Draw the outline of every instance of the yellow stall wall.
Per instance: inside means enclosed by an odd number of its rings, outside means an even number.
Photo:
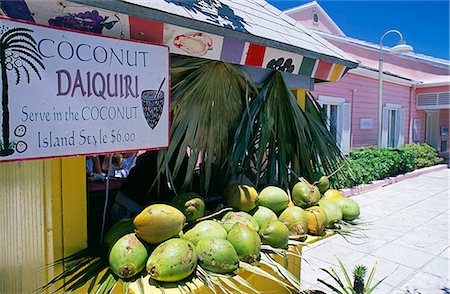
[[[71,254],[87,246],[87,229],[85,157],[37,160],[7,163],[0,163],[0,293],[30,293],[42,286],[57,273],[51,270],[45,271],[41,267],[60,258]]]

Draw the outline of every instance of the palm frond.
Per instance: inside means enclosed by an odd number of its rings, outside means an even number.
[[[235,134],[232,152],[231,166],[240,168],[246,171],[254,169],[254,180],[258,183],[261,178],[268,184],[273,184],[277,183],[285,189],[289,190],[289,180],[287,166],[300,167],[298,173],[307,178],[313,178],[314,173],[323,166],[326,170],[338,168],[338,160],[342,155],[329,131],[317,105],[308,95],[305,111],[300,108],[293,94],[285,83],[281,73],[275,71],[265,82],[256,98],[251,101],[248,111],[244,112],[243,116]],[[239,172],[232,169],[231,174]]]
[[[22,56],[19,58],[24,62],[28,64],[33,70],[36,75],[37,75],[39,79],[42,79],[41,74],[40,76],[39,70],[33,63],[26,58]],[[22,66],[25,67],[25,64]]]
[[[34,40],[25,39],[21,38],[11,40],[6,44],[5,44],[8,48],[13,45],[16,44],[25,44],[36,50],[37,50],[37,46],[35,42],[32,41]]]
[[[14,70],[16,75],[16,79],[15,83],[16,85],[19,84],[20,80],[20,73],[18,69],[19,68],[14,67]]]
[[[41,62],[42,58],[37,51],[31,50],[31,48],[24,46],[18,45],[14,45],[14,46],[12,49],[11,47],[9,48],[11,51],[21,53],[26,56],[32,59],[38,63],[41,67],[41,68],[45,69],[45,67],[42,61]]]
[[[336,144],[335,138],[332,136],[327,127],[328,121],[322,108],[314,97],[308,92],[305,107],[305,113],[307,120],[310,124],[309,128],[313,139],[312,142],[311,149],[314,161],[320,164],[314,167],[316,171],[323,171],[326,175],[334,174],[338,169],[340,174],[343,167],[349,168],[348,160],[341,152],[339,148]],[[309,179],[313,182],[313,177]]]
[[[273,271],[282,277],[286,280],[295,288],[297,292],[301,292],[303,290],[301,286],[300,280],[297,277],[284,267],[273,259],[269,254],[265,253],[261,253],[261,262],[272,268]]]
[[[41,270],[46,270],[49,268],[55,268],[60,266],[64,266],[62,272],[56,276],[45,285],[35,291],[39,293],[44,292],[51,287],[60,283],[60,285],[56,290],[56,292],[62,289],[69,291],[75,290],[81,287],[91,281],[89,288],[91,291],[97,285],[103,283],[106,278],[97,282],[97,278],[100,273],[108,268],[108,261],[107,261],[102,248],[86,248],[64,258],[58,260],[42,268]]]
[[[0,43],[4,46],[8,44],[9,42],[15,38],[25,38],[35,43],[35,41],[32,35],[28,33],[22,32],[17,32],[11,33],[12,30],[10,30],[4,34],[0,41]],[[29,32],[34,32],[31,30],[26,30]],[[26,29],[22,30],[25,31],[25,30]]]
[[[19,27],[15,27],[17,28],[8,29],[10,30],[6,31],[0,39],[0,43],[6,43],[8,42],[10,37],[14,37],[13,38],[18,34],[16,33],[32,32],[34,32],[30,29]],[[27,34],[31,40],[35,43],[34,39],[31,35]]]
[[[291,285],[288,281],[286,282],[276,277],[270,273],[265,270],[262,269],[256,265],[257,263],[253,264],[249,264],[244,262],[239,262],[239,267],[251,273],[268,279],[273,281],[281,286],[286,289],[291,290],[295,290],[295,287]]]
[[[211,179],[215,175],[219,174],[227,156],[232,135],[239,121],[245,105],[246,94],[251,92],[252,83],[241,70],[229,64],[219,61],[204,60],[173,56],[171,62],[171,95],[172,100],[171,105],[173,113],[171,127],[171,141],[168,149],[160,152],[159,157],[159,168],[160,172],[170,173],[174,180],[180,180],[180,173],[182,178],[180,192],[191,183],[196,167],[200,176],[201,187],[204,191],[208,191]],[[190,152],[189,157],[186,151]],[[171,169],[166,168],[167,164]]]

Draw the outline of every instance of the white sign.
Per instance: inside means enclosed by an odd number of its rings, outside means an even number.
[[[0,161],[4,161],[39,158],[164,148],[169,144],[169,51],[168,47],[127,40],[123,40],[58,29],[0,18],[0,52],[2,80],[2,107],[0,114],[2,124],[0,140]]]
[[[373,129],[373,119],[371,118],[360,118],[360,129]]]

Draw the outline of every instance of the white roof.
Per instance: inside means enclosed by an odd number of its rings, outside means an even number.
[[[220,0],[186,1],[164,0],[110,0],[105,2],[118,2],[128,3],[165,13],[167,18],[157,20],[182,26],[189,26],[196,25],[199,30],[203,25],[203,30],[221,35],[232,34],[233,38],[248,39],[248,33],[256,38],[252,42],[270,47],[300,54],[306,56],[352,67],[356,66],[357,62],[340,49],[330,43],[312,31],[304,27],[275,7],[262,0]],[[148,18],[152,19],[155,15],[148,13]],[[182,17],[184,19],[177,19],[169,15]],[[205,26],[205,24],[212,25],[214,26]]]

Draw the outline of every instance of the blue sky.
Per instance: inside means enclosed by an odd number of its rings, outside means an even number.
[[[355,1],[334,0],[322,1],[317,1],[322,7],[337,24],[347,36],[379,44],[381,36],[387,31],[391,29],[397,29],[403,34],[404,38],[408,44],[413,46],[415,52],[449,60],[450,59],[449,46],[449,5],[450,1],[446,0],[436,1]],[[273,5],[282,10],[290,8],[310,2],[301,0],[267,0]],[[390,34],[383,39],[383,45],[388,46],[392,46],[396,45],[399,38],[397,34]]]

